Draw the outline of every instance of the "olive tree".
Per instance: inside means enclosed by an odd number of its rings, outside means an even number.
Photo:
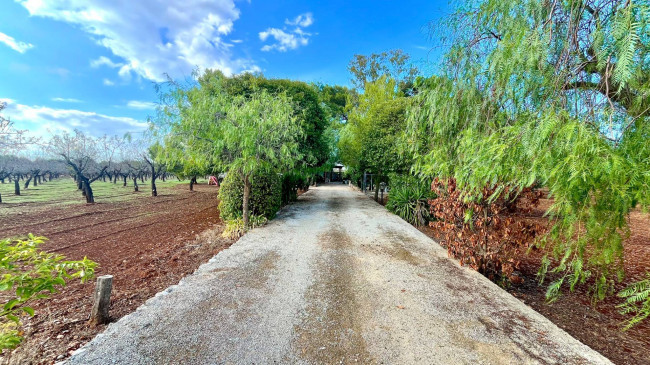
[[[110,138],[106,136],[100,137],[94,137],[86,134],[76,129],[73,134],[65,132],[60,135],[53,136],[46,147],[50,153],[63,159],[68,166],[73,170],[80,188],[88,203],[94,203],[94,197],[91,185],[93,182],[102,177],[105,172],[112,164],[115,153],[119,148],[120,144],[117,137]]]

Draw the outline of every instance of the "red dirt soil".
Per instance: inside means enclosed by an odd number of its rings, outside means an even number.
[[[219,218],[217,194],[218,188],[206,185],[194,185],[195,192],[190,192],[186,184],[153,198],[142,192],[136,198],[125,202],[67,206],[53,210],[25,207],[28,213],[4,217],[0,223],[0,237],[10,237],[32,233],[50,238],[42,247],[47,251],[63,254],[69,259],[81,259],[85,256],[99,263],[96,276],[110,274],[114,276],[110,315],[116,320],[133,311],[156,293],[177,282],[183,277],[191,273],[215,254],[231,245],[232,241],[221,237],[223,226]],[[87,322],[91,307],[94,282],[83,284],[72,282],[48,300],[34,303],[35,317],[24,319],[25,340],[16,350],[0,357],[0,364],[47,364],[64,359],[74,350],[88,342],[98,333],[104,330],[105,326],[90,327]]]
[[[650,321],[645,321],[627,331],[622,331],[625,320],[630,318],[620,314],[616,306],[623,301],[612,293],[605,301],[593,305],[586,285],[579,287],[572,293],[565,290],[560,298],[550,305],[546,302],[545,297],[548,281],[543,285],[538,285],[536,274],[540,266],[543,252],[536,250],[527,255],[522,254],[522,261],[519,273],[524,283],[508,286],[506,290],[526,304],[540,313],[571,335],[617,364],[650,364]],[[635,211],[629,217],[630,236],[624,243],[625,278],[622,283],[616,283],[615,293],[631,283],[645,278],[645,273],[650,271],[650,215]],[[543,215],[552,202],[547,199],[542,199],[539,206],[528,215],[512,214],[513,219],[533,221],[548,225],[548,221]],[[421,231],[440,242],[444,247],[444,243],[430,227],[423,227]]]

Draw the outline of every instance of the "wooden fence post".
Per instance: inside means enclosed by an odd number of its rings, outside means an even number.
[[[94,293],[93,300],[94,300],[90,318],[91,324],[96,325],[108,323],[109,317],[110,295],[111,294],[113,277],[112,275],[105,275],[97,278],[96,287]]]

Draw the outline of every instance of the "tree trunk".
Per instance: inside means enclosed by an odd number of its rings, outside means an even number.
[[[197,177],[193,176],[190,181],[190,191],[193,191],[194,185],[196,182],[196,178]]]
[[[0,193],[0,203],[2,203],[2,197]]]
[[[38,186],[38,180],[39,176],[37,175],[38,176],[34,176],[33,181],[33,186],[36,187]]]
[[[94,203],[94,198],[93,194],[92,189],[89,182],[86,180],[84,180],[83,183],[86,199],[86,202],[90,204]]]
[[[151,178],[151,182],[152,196],[155,197],[157,196],[157,191],[155,181],[157,177],[155,171],[154,165],[152,162],[151,166],[152,172]]]
[[[33,178],[33,176],[30,176],[29,179],[28,178],[24,185],[24,189],[28,189],[30,183]]]
[[[124,175],[123,178],[123,187],[126,187],[127,185],[127,180],[128,176]]]
[[[137,181],[137,176],[135,177],[133,177],[134,189],[135,192],[138,192],[139,190],[138,184]]]
[[[19,180],[20,179],[16,178],[14,180],[14,187],[15,195],[17,195],[17,196],[21,195],[20,191],[20,187]]]
[[[250,180],[248,175],[247,174],[244,178],[243,199],[243,218],[244,228],[248,230],[249,224],[249,202],[251,185]]]
[[[379,188],[380,184],[379,181],[381,181],[380,177],[378,176],[375,183],[374,199],[377,203],[379,201],[378,198],[379,192]]]

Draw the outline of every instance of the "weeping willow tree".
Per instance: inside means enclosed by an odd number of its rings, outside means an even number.
[[[623,241],[629,234],[627,220],[631,209],[650,207],[650,9],[649,0],[484,0],[465,2],[439,26],[432,26],[433,34],[439,29],[447,35],[440,40],[451,45],[444,59],[439,76],[426,80],[421,86],[409,115],[409,125],[406,138],[407,147],[415,156],[414,171],[424,175],[455,179],[466,200],[478,199],[484,187],[497,188],[491,199],[514,193],[532,185],[547,187],[554,202],[549,212],[553,228],[538,242],[555,260],[544,257],[540,271],[541,281],[549,271],[555,274],[546,295],[552,301],[566,285],[572,290],[577,285],[591,282],[595,299],[602,299],[611,291],[613,283],[623,275]]]

